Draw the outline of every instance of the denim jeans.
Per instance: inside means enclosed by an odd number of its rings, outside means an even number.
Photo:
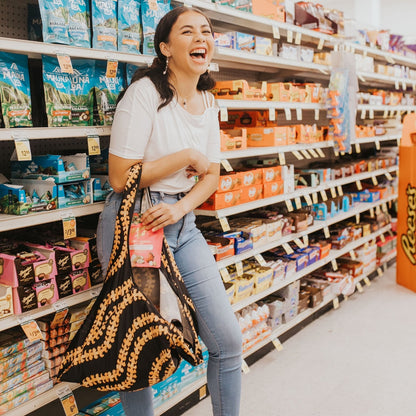
[[[190,296],[196,307],[199,330],[199,335],[208,349],[209,355],[207,374],[207,381],[212,403],[214,416],[238,416],[239,410],[241,383],[241,353],[242,345],[241,332],[225,291],[215,260],[203,236],[195,226],[195,215],[191,212],[184,217],[175,224],[165,227],[164,232]],[[106,208],[101,215],[97,233],[97,247],[104,270],[108,263],[111,249],[115,215],[121,200],[121,196],[113,193],[106,201]],[[126,416],[153,416],[153,396],[151,387],[133,392],[121,392],[120,396]],[[153,205],[161,202],[173,204],[184,195],[169,195],[152,191],[151,196]]]

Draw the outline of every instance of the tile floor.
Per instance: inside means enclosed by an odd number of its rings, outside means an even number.
[[[240,416],[416,416],[416,294],[395,284],[395,268],[393,267],[382,276],[375,279],[370,287],[365,287],[362,294],[356,293],[340,305],[339,310],[332,310],[315,321],[284,343],[284,350],[280,352],[274,350],[252,365],[248,374],[243,375],[242,399]],[[211,416],[210,399],[205,399],[184,414],[184,416]]]

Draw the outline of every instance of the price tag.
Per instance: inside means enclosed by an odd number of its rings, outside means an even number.
[[[416,91],[416,82],[415,84],[413,81],[412,86],[413,91]]]
[[[356,220],[356,224],[359,224],[360,222],[360,215],[358,212],[355,216]]]
[[[227,159],[222,159],[221,162],[222,166],[224,167],[227,172],[229,172],[233,171],[233,169],[230,163]]]
[[[366,117],[366,110],[364,109],[362,109],[361,114],[361,119],[365,119]]]
[[[372,176],[372,181],[375,186],[379,185],[378,184],[378,181],[376,176]]]
[[[326,202],[328,199],[327,195],[325,191],[326,190],[321,190],[320,193],[323,201]]]
[[[333,259],[331,262],[331,263],[333,270],[333,271],[337,271],[338,269],[338,267],[336,259]]]
[[[64,320],[68,313],[69,309],[67,308],[59,310],[55,313],[55,314],[53,319],[50,324],[51,328],[58,327],[56,326],[61,326]]]
[[[286,164],[285,155],[284,153],[280,153],[278,154],[279,160],[280,165],[284,165]]]
[[[243,274],[243,265],[242,261],[239,261],[235,263],[237,275],[240,276]]]
[[[395,62],[391,56],[387,55],[386,58],[387,62],[391,63],[389,64],[394,64]]]
[[[380,206],[376,206],[375,211],[376,215],[379,215],[381,213],[381,209]]]
[[[100,143],[100,139],[98,135],[89,135],[87,139],[88,141],[88,154],[92,156],[93,155],[99,155],[101,154]]]
[[[352,260],[356,260],[356,255],[354,251],[355,250],[351,250],[349,253]]]
[[[371,209],[370,207],[370,217],[373,218],[374,218],[375,214],[373,206]]]
[[[225,232],[230,231],[230,227],[228,221],[226,217],[222,217],[218,219],[220,220],[219,221],[223,231]]]
[[[380,239],[382,243],[385,243],[386,240],[384,234],[380,234]]]
[[[387,179],[391,181],[392,179],[393,181],[393,178],[390,172],[386,172],[385,175]]]
[[[374,109],[370,109],[369,112],[369,117],[370,119],[374,119]]]
[[[230,281],[231,279],[230,275],[227,268],[222,268],[224,269],[220,269],[220,273],[224,282],[226,283]]]
[[[269,108],[269,120],[271,121],[275,121],[276,119],[276,112],[275,108]]]
[[[219,72],[219,67],[218,63],[213,63],[212,61],[209,66],[209,70],[212,72]]]
[[[376,150],[380,150],[380,143],[378,139],[376,139],[375,142]]]
[[[297,32],[295,36],[295,43],[296,45],[300,45],[301,43],[301,38],[302,36],[300,32]]]
[[[377,269],[377,273],[380,278],[383,274],[383,271],[380,267],[378,268]]]
[[[308,206],[312,205],[312,201],[311,197],[307,194],[305,195],[304,196],[305,201]]]
[[[288,255],[293,254],[294,251],[293,250],[289,244],[287,243],[283,243],[282,246],[285,251]]]
[[[66,416],[74,416],[78,414],[78,407],[73,393],[71,389],[67,386],[65,386],[57,390],[57,394],[60,400],[64,410]]]
[[[243,360],[242,365],[242,370],[244,374],[248,374],[250,371],[250,369],[245,360]]]
[[[100,289],[98,288],[94,289],[92,289],[90,290],[90,294],[91,298],[95,298],[98,297],[99,293],[100,295]]]
[[[108,60],[107,62],[106,73],[106,77],[109,78],[116,78],[118,66],[118,61],[116,60]]]
[[[334,309],[338,309],[340,305],[339,303],[339,299],[337,296],[333,301],[333,305]]]
[[[293,32],[290,30],[288,30],[287,33],[287,41],[288,43],[292,43],[293,41]]]
[[[315,121],[319,121],[320,117],[320,114],[319,109],[315,109],[314,112],[314,117]]]
[[[301,249],[305,248],[304,247],[304,245],[302,241],[298,238],[297,237],[294,241],[295,244]]]
[[[75,217],[71,216],[70,217],[64,218],[62,219],[63,227],[63,235],[64,239],[70,239],[76,237],[77,233],[76,232],[76,221]]]
[[[308,235],[304,235],[303,238],[303,243],[305,247],[308,247],[309,245],[309,239]]]
[[[365,283],[367,286],[371,286],[371,283],[369,278],[367,277],[366,277],[363,279]]]
[[[20,139],[16,139],[14,140],[16,152],[17,157],[18,161],[28,161],[32,160],[32,157],[30,143],[28,139],[26,138],[22,138]]]
[[[387,213],[388,211],[387,204],[384,202],[382,205],[382,210]]]
[[[360,191],[363,189],[362,186],[361,182],[362,181],[358,180],[356,182],[357,189]]]
[[[322,149],[318,148],[316,150],[320,157],[324,158],[325,156],[325,155]]]
[[[29,340],[31,342],[43,339],[42,334],[39,327],[37,323],[34,319],[23,322],[20,322],[21,327],[23,330],[26,336]]]
[[[220,121],[225,122],[229,121],[228,120],[228,109],[224,107],[221,107],[220,110]]]
[[[332,198],[336,198],[337,196],[336,191],[334,187],[331,187],[330,190]]]
[[[356,285],[356,287],[359,293],[362,293],[364,291],[362,286],[360,282],[357,282]]]
[[[285,110],[285,116],[286,120],[291,120],[292,118],[291,114],[291,110],[292,109],[288,108],[283,109]]]
[[[257,262],[262,266],[266,266],[266,264],[267,264],[265,260],[261,254],[257,254],[254,256]]]
[[[334,149],[334,154],[336,158],[337,156],[337,158],[340,156],[340,152]]]
[[[348,301],[349,297],[346,295],[344,295],[344,300],[347,301]]]
[[[402,81],[402,88],[405,92],[407,90],[407,86],[405,81]]]
[[[322,50],[324,46],[324,40],[322,37],[319,41],[318,46],[317,44],[317,49],[320,50]]]
[[[316,152],[315,149],[308,149],[309,153],[311,154],[313,158],[319,158],[319,156]]]
[[[296,150],[291,153],[299,160],[303,160],[304,158],[299,151]]]
[[[388,110],[385,110],[383,114],[383,118],[387,118],[388,116]]]
[[[324,231],[325,238],[328,238],[326,239],[330,238],[330,232],[328,227],[324,227],[323,231]]]
[[[302,148],[301,153],[305,158],[309,160],[312,159],[312,158],[308,151],[304,149],[303,150]]]
[[[337,52],[339,48],[338,44],[335,44],[333,48],[334,48],[334,52]]]
[[[294,199],[295,203],[296,209],[298,209],[298,210],[302,208],[301,200],[300,197],[297,197]]]
[[[343,190],[341,185],[338,185],[337,188],[338,194],[339,196],[343,196]]]
[[[72,64],[71,59],[69,55],[59,54],[58,53],[57,57],[60,68],[62,73],[68,73],[72,74],[74,73]]]
[[[359,143],[356,143],[355,146],[356,153],[361,153],[361,148]]]
[[[283,350],[284,349],[283,346],[278,338],[276,338],[272,340],[272,342],[277,351],[279,351],[279,352]]]
[[[205,385],[201,387],[200,386],[199,393],[199,400],[200,400],[204,399],[207,395],[207,386]]]
[[[293,210],[293,206],[291,200],[285,200],[286,205],[288,210],[288,212],[292,212]]]
[[[273,30],[273,37],[276,39],[280,39],[280,34],[279,27],[275,25],[272,26]]]
[[[315,192],[313,192],[312,195],[312,199],[314,204],[317,204],[318,202],[318,194]]]
[[[395,89],[399,90],[400,88],[399,80],[397,79],[396,78],[395,85]]]
[[[296,117],[298,121],[301,121],[303,117],[302,110],[301,108],[296,108]]]

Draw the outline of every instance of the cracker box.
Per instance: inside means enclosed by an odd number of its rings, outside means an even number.
[[[236,32],[236,37],[235,48],[238,50],[249,52],[255,52],[256,46],[255,40],[255,36],[254,35],[238,32]]]
[[[217,237],[211,236],[207,238],[207,242],[214,250],[214,254],[216,261],[218,261],[225,258],[230,257],[234,255],[234,244],[233,240],[223,237]]]
[[[0,393],[2,393],[27,380],[31,377],[35,376],[42,372],[45,368],[45,362],[41,361],[29,367],[23,371],[18,373],[7,379],[2,381],[0,384]]]
[[[290,102],[292,98],[293,83],[277,82],[279,83],[267,83],[267,96],[269,100],[273,101],[286,102]]]
[[[214,32],[213,37],[214,35],[214,42],[216,47],[234,49],[235,47],[235,39],[236,35],[235,32],[230,32],[222,33]]]
[[[275,182],[282,179],[281,173],[282,171],[282,167],[280,166],[273,166],[275,167],[262,168],[262,176],[264,185],[266,183]]]
[[[0,360],[0,374],[3,379],[6,371],[18,365],[23,362],[25,362],[28,358],[32,356],[36,356],[36,354],[42,350],[42,346],[40,342],[35,342],[27,347],[22,351],[8,356]]]
[[[226,208],[237,205],[241,203],[241,194],[242,192],[240,188],[239,190],[227,192],[218,193],[216,192],[208,198],[208,200],[203,203],[199,208],[209,210],[217,210]]]
[[[17,373],[23,371],[28,367],[40,361],[41,359],[41,353],[42,349],[40,345],[40,351],[37,352],[29,356],[25,356],[25,359],[6,369],[1,373],[0,379],[5,379],[11,377]]]
[[[261,55],[268,56],[272,56],[273,52],[272,39],[258,36],[255,36],[255,53]]]

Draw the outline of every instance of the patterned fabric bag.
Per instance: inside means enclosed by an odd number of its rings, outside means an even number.
[[[163,242],[160,268],[139,268],[132,272],[128,247],[130,226],[141,174],[141,164],[136,164],[131,169],[116,220],[113,246],[103,287],[89,314],[72,341],[63,359],[58,376],[59,380],[79,383],[83,386],[103,391],[132,391],[151,386],[167,378],[175,372],[182,358],[194,365],[202,363],[202,350],[198,339],[195,309],[165,238]],[[166,287],[159,292],[155,287],[163,287],[162,280],[175,295],[178,312],[173,320],[163,315],[158,305],[153,303],[151,299],[157,301],[162,292],[166,292]]]

